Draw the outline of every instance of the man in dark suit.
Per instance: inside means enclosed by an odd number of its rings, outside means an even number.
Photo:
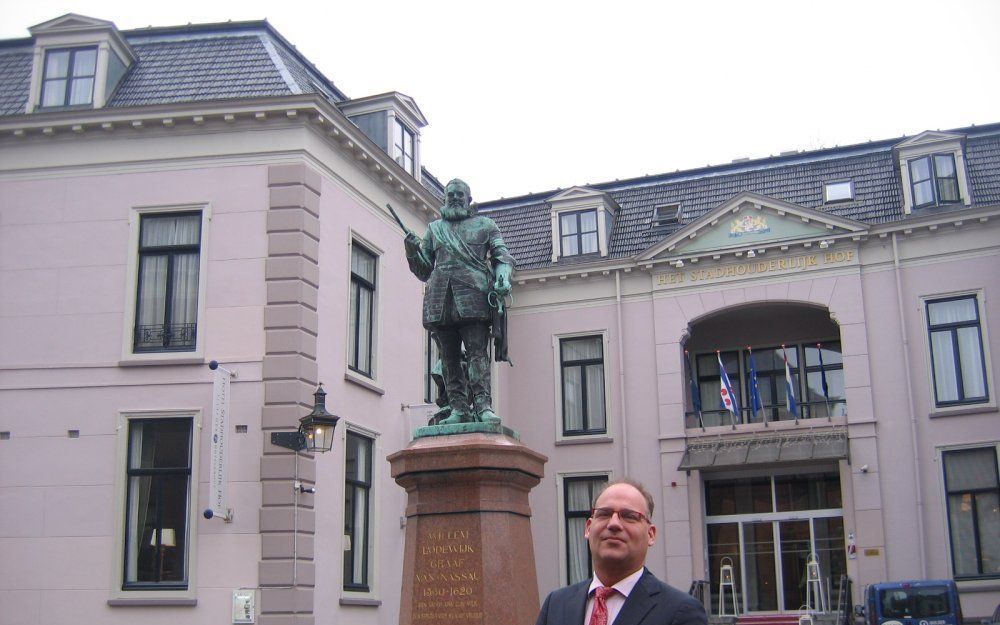
[[[644,565],[646,554],[655,541],[656,529],[651,520],[653,501],[651,496],[639,482],[624,479],[609,483],[596,498],[591,517],[587,519],[585,533],[593,560],[594,578],[550,593],[542,606],[536,625],[707,625],[707,615],[702,604],[690,596],[658,580]]]

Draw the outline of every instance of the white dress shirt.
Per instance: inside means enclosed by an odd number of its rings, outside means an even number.
[[[639,570],[621,580],[612,586],[617,592],[608,596],[606,602],[608,613],[608,625],[612,625],[629,595],[645,570],[641,567]],[[594,589],[605,586],[595,575],[588,590],[589,595],[585,612],[585,617],[582,625],[589,625],[594,607],[595,600]]]

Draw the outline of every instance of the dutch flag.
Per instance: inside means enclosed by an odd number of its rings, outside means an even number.
[[[794,392],[794,384],[784,344],[782,346],[783,356],[784,360],[785,370],[786,404],[788,412],[798,419],[798,415],[797,404]]]

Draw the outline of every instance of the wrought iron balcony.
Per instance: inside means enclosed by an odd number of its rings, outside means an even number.
[[[136,326],[134,334],[134,352],[192,351],[195,349],[197,334],[197,323],[186,323],[184,324],[165,324]]]

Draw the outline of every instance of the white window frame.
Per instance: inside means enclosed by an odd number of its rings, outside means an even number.
[[[941,504],[940,509],[943,531],[942,542],[945,546],[945,555],[949,577],[953,577],[954,563],[952,549],[950,520],[948,515],[947,488],[943,459],[943,452],[981,449],[994,447],[997,454],[998,463],[1000,463],[1000,441],[983,441],[981,442],[950,445],[945,445],[935,448],[935,462],[937,466],[938,491],[941,495]],[[996,585],[996,580],[988,576],[981,578],[965,578],[956,580],[960,590],[993,590]]]
[[[212,209],[210,202],[185,204],[142,206],[133,206],[129,215],[128,254],[123,322],[122,351],[120,365],[163,364],[187,364],[204,362],[204,355],[206,328],[206,308],[208,273],[208,246]],[[141,218],[145,215],[190,212],[201,212],[201,236],[199,244],[199,273],[196,348],[192,351],[174,352],[134,352],[134,330],[137,307],[139,251],[139,242]]]
[[[898,165],[901,178],[904,206],[904,213],[910,214],[914,208],[909,162],[916,159],[937,154],[951,154],[954,158],[960,201],[946,204],[953,206],[971,206],[971,200],[964,156],[964,149],[960,138],[954,137],[917,143],[899,148],[898,153]]]
[[[928,411],[930,418],[984,412],[997,412],[997,401],[992,372],[992,368],[985,296],[981,289],[920,295],[920,309],[924,346],[923,353],[927,373]],[[984,360],[986,387],[988,398],[987,402],[937,406],[932,351],[930,340],[930,322],[927,310],[927,303],[935,301],[960,297],[975,297],[979,315],[979,326]]]
[[[555,401],[555,421],[556,443],[568,444],[590,442],[607,442],[613,440],[613,421],[611,409],[611,391],[609,369],[609,333],[607,329],[597,329],[595,330],[556,334],[552,335],[552,343]],[[561,344],[561,340],[586,337],[601,336],[604,364],[604,388],[606,433],[573,435],[568,436],[563,434],[563,406]]]
[[[170,410],[120,410],[117,419],[117,446],[115,471],[114,546],[109,605],[194,605],[197,600],[198,511],[198,498],[200,479],[199,471],[202,427],[202,412],[200,408]],[[128,477],[127,470],[130,422],[134,420],[171,419],[190,418],[192,423],[191,440],[191,473],[189,482],[187,554],[188,580],[187,589],[139,590],[123,590],[126,525],[128,521],[127,498]]]
[[[381,484],[382,464],[376,460],[384,457],[380,432],[352,423],[346,423],[341,435],[341,476],[340,485],[342,489],[339,506],[342,512],[339,529],[343,531],[345,519],[343,515],[346,511],[343,504],[346,493],[346,444],[348,432],[370,439],[372,443],[371,462],[371,483],[369,491],[368,566],[368,591],[345,589],[342,575],[343,571],[343,553],[346,546],[346,536],[341,533],[341,557],[337,560],[341,577],[340,583],[341,601],[344,605],[376,603],[380,601],[379,590],[379,536],[381,532],[381,498],[377,492]]]
[[[550,214],[551,227],[551,260],[554,264],[561,258],[573,258],[586,255],[580,254],[563,257],[561,247],[561,233],[560,218],[563,213],[581,212],[595,210],[597,217],[598,257],[607,258],[609,251],[609,236],[613,225],[614,213],[601,197],[588,197],[581,201],[569,201],[557,207],[553,207]]]
[[[557,514],[559,557],[559,574],[560,586],[564,585],[568,575],[568,567],[567,563],[568,555],[568,538],[566,528],[565,483],[568,478],[599,478],[604,475],[609,483],[615,479],[613,469],[598,469],[587,471],[572,471],[560,472],[556,474],[557,496]]]
[[[681,205],[679,202],[674,202],[655,206],[653,210],[652,220],[652,226],[655,227],[680,222],[682,216]],[[660,214],[671,212],[673,214]]]
[[[855,200],[855,186],[852,180],[838,180],[824,183],[823,200],[825,204],[847,202]],[[832,189],[841,187],[847,185],[847,197],[840,197],[832,198],[830,197]]]
[[[382,333],[381,292],[383,290],[382,279],[384,275],[384,267],[385,252],[378,246],[373,244],[371,240],[361,235],[356,231],[350,230],[348,234],[345,282],[346,286],[345,301],[349,303],[352,286],[351,277],[351,253],[356,242],[376,257],[376,284],[373,299],[372,308],[371,371],[370,377],[354,370],[350,366],[352,355],[349,335],[352,331],[350,310],[346,311],[344,322],[346,328],[344,350],[344,361],[345,379],[382,395],[386,393],[381,383],[380,350],[380,337]]]

